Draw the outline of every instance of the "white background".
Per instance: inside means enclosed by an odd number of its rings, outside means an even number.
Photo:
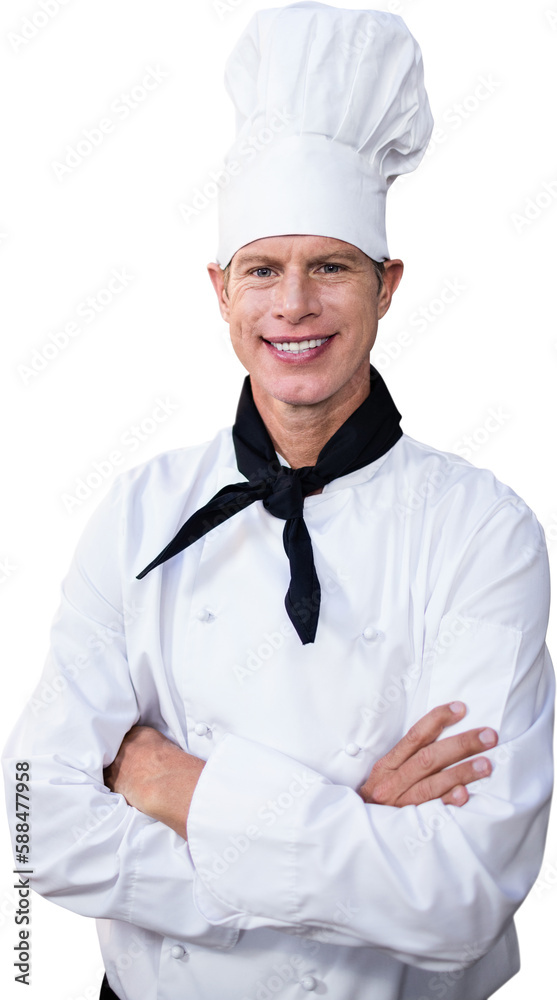
[[[82,528],[118,471],[144,461],[159,451],[205,440],[232,421],[243,372],[231,352],[204,265],[215,256],[217,239],[215,198],[187,225],[180,212],[211,179],[233,137],[234,115],[222,82],[225,57],[255,9],[276,5],[259,0],[152,0],[68,0],[50,17],[41,12],[39,0],[4,0],[0,16],[1,88],[1,156],[0,265],[4,319],[1,388],[4,481],[0,525],[0,607],[3,617],[2,743],[39,678],[61,581]],[[406,273],[372,356],[385,377],[410,435],[444,450],[471,449],[472,462],[490,469],[528,502],[545,527],[552,561],[557,556],[557,488],[554,465],[557,358],[554,245],[557,214],[557,154],[555,135],[557,8],[536,0],[404,0],[376,5],[402,14],[422,46],[430,101],[439,130],[418,173],[396,183],[390,195],[388,226],[390,253],[406,261]],[[13,982],[15,930],[9,837],[3,824],[0,875],[0,989],[5,1000],[23,995],[38,1000],[90,1000],[98,995],[100,960],[93,922],[33,896],[33,976],[28,990]],[[517,916],[524,970],[496,995],[504,1000],[547,994],[553,979],[557,896],[557,836],[554,823],[539,882]],[[79,317],[80,302],[106,288],[114,268],[134,277],[90,323]],[[60,180],[54,166],[107,116],[115,127]],[[150,67],[168,75],[123,119],[112,104],[141,83]],[[81,328],[39,372],[31,370],[48,343],[73,320]],[[99,462],[107,478],[84,499],[73,503],[79,479],[90,477]],[[174,411],[154,429],[148,420],[159,398],[170,401]],[[439,295],[449,280],[462,288],[454,302],[441,309]],[[416,311],[423,308],[430,319],[418,329]],[[123,460],[111,471],[110,456],[116,449]],[[147,421],[142,441],[131,429]]]

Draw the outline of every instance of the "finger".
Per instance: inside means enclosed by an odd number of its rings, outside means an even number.
[[[466,758],[474,756],[496,745],[498,737],[494,730],[485,728],[469,730],[454,736],[439,740],[421,748],[395,771],[382,775],[373,790],[374,801],[385,804],[398,803],[404,795],[416,786],[432,776],[444,771],[452,765]],[[421,787],[433,788],[437,789],[437,794],[429,794],[422,801],[437,797],[447,791],[442,779],[433,785],[429,782]]]
[[[442,739],[422,748],[398,770],[398,780],[405,783],[407,789],[422,779],[446,769],[460,761],[480,753],[495,746],[498,738],[496,733],[492,728],[485,727],[466,731],[457,735]]]
[[[468,792],[464,786],[490,775],[492,771],[492,764],[486,757],[477,757],[472,760],[432,775],[415,784],[396,801],[397,806],[412,804],[418,805],[441,797],[447,804],[462,805],[468,800]]]
[[[461,785],[458,785],[440,798],[445,805],[451,805],[459,807],[465,804],[469,799],[469,793],[465,786]]]
[[[406,734],[375,766],[377,770],[396,770],[414,755],[420,749],[437,740],[444,729],[462,719],[466,713],[466,706],[461,702],[457,701],[434,708],[417,722]]]

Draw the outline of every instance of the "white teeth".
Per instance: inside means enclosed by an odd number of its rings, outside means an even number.
[[[318,347],[325,343],[330,338],[326,337],[327,338],[307,340],[299,342],[271,342],[272,346],[278,350],[293,353],[297,353]]]

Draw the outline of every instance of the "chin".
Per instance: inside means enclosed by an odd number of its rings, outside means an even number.
[[[261,386],[264,393],[285,404],[304,406],[315,405],[323,402],[337,393],[339,387],[332,385],[327,380],[300,374],[296,376],[284,376]]]

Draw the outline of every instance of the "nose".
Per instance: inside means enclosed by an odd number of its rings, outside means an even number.
[[[297,271],[283,274],[278,282],[274,285],[273,292],[272,314],[274,318],[283,319],[292,324],[299,324],[302,320],[321,314],[321,307],[317,290],[309,275],[302,274]]]

